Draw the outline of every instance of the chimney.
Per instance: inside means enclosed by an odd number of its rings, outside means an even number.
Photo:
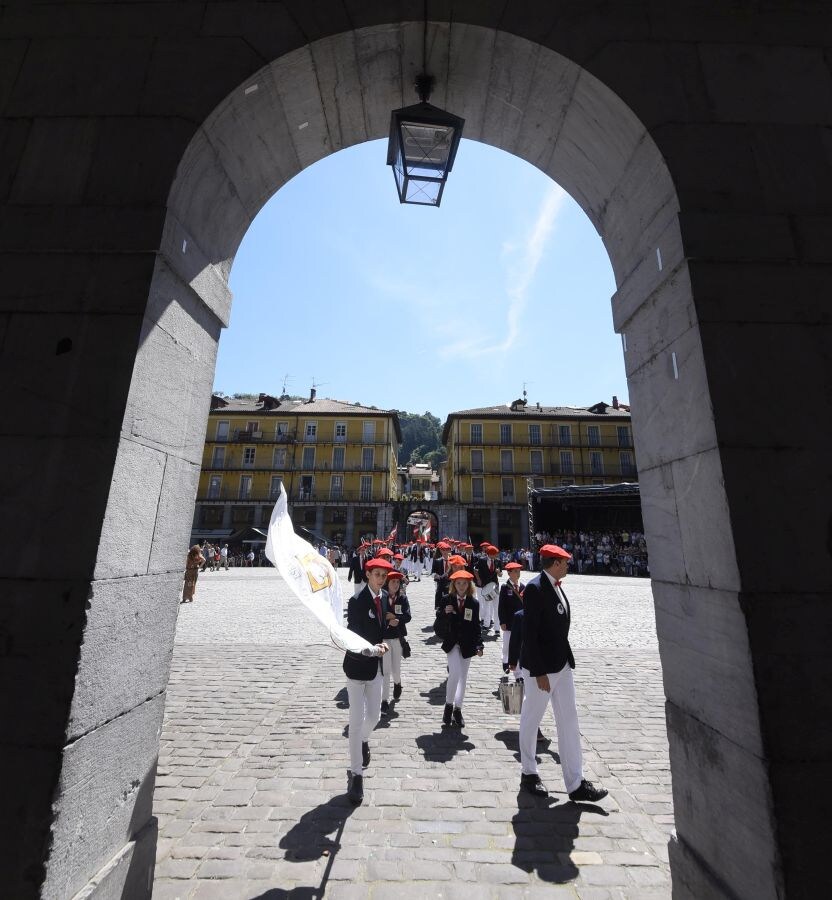
[[[310,403],[314,401],[316,396],[316,388],[312,387],[310,390],[310,397],[308,402],[310,402]]]
[[[617,396],[613,395],[612,400],[612,406],[615,410],[619,409],[619,402]]]

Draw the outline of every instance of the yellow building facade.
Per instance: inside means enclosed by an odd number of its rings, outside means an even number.
[[[282,484],[286,491],[295,524],[305,526],[317,536],[345,545],[356,545],[362,536],[376,534],[381,510],[398,496],[397,457],[402,434],[396,411],[387,411],[329,399],[284,400],[262,394],[258,401],[212,397],[201,470],[192,539],[230,539],[248,527],[265,530]]]
[[[538,488],[570,485],[611,484],[638,481],[629,408],[614,400],[612,404],[600,403],[587,408],[530,406],[522,403],[451,412],[444,426],[442,438],[448,454],[444,488],[445,498],[463,505],[467,511],[467,525],[472,540],[496,540],[501,547],[528,546],[528,485]]]

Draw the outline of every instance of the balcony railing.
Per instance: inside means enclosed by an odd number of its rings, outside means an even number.
[[[206,442],[223,444],[230,443],[287,444],[301,444],[305,443],[318,445],[327,444],[362,446],[391,446],[391,441],[383,439],[364,440],[360,439],[330,436],[324,437],[320,435],[309,437],[292,433],[275,435],[274,432],[258,431],[250,432],[242,430],[237,430],[225,436],[206,437]]]
[[[203,467],[203,471],[235,471],[258,472],[278,474],[285,473],[362,473],[366,474],[375,473],[389,473],[390,469],[387,465],[376,464],[371,467],[365,467],[360,463],[346,466],[334,467],[327,462],[317,463],[312,466],[304,466],[301,461],[291,465],[276,466],[257,463],[251,464],[231,458],[226,460],[219,464],[212,463]]]
[[[332,494],[328,486],[305,491],[296,486],[289,494],[289,502],[346,503],[388,503],[395,499],[382,495],[378,492],[369,495],[359,490],[343,490]],[[201,503],[226,503],[243,504],[272,503],[276,502],[278,494],[270,491],[253,491],[246,497],[240,497],[237,489],[221,489],[218,494],[208,491],[199,493],[196,499]]]
[[[604,435],[599,437],[597,441],[585,435],[577,435],[573,433],[569,439],[561,439],[557,434],[553,437],[547,436],[538,443],[530,442],[527,436],[520,440],[516,438],[509,444],[499,440],[480,441],[462,440],[455,441],[455,446],[461,448],[512,447],[516,449],[534,449],[559,448],[624,449],[631,449],[633,444],[631,435],[625,441],[617,436]]]

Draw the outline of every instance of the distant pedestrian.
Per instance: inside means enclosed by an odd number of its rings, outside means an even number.
[[[197,580],[200,568],[206,561],[198,544],[194,544],[190,549],[186,558],[184,584],[181,603],[193,602]]]

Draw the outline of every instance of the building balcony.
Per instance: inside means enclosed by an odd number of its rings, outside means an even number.
[[[264,473],[276,475],[292,474],[331,473],[337,474],[344,473],[369,474],[391,474],[391,470],[387,465],[378,464],[371,467],[365,467],[361,463],[334,468],[328,463],[320,463],[308,468],[300,463],[281,467],[276,467],[269,465],[248,465],[236,460],[225,460],[222,464],[213,464],[203,465],[202,471],[209,472],[229,472],[242,471],[248,473]]]
[[[390,440],[373,440],[365,441],[354,438],[350,439],[338,437],[302,436],[292,433],[274,435],[274,432],[256,431],[250,432],[241,430],[230,433],[227,437],[206,437],[205,444],[212,444],[254,443],[263,445],[276,444],[301,444],[352,446],[358,447],[382,446],[394,448]]]
[[[334,492],[327,487],[320,489],[316,487],[311,490],[305,490],[298,487],[293,488],[288,498],[291,503],[304,502],[326,504],[377,504],[394,502],[396,498],[383,497],[377,493],[368,495],[360,490],[346,490]],[[198,503],[213,504],[272,504],[276,502],[280,492],[264,491],[255,491],[240,497],[238,490],[222,489],[218,492],[205,491],[198,494],[196,499]]]
[[[541,440],[539,443],[532,443],[528,439],[522,440],[515,439],[510,443],[506,443],[499,440],[493,440],[474,442],[467,440],[456,441],[452,444],[451,449],[458,448],[489,448],[512,449],[518,451],[526,451],[530,449],[563,448],[604,449],[632,449],[633,444],[631,435],[625,438],[614,435],[602,435],[596,440],[583,435],[572,435],[569,440],[562,439],[556,436]]]

